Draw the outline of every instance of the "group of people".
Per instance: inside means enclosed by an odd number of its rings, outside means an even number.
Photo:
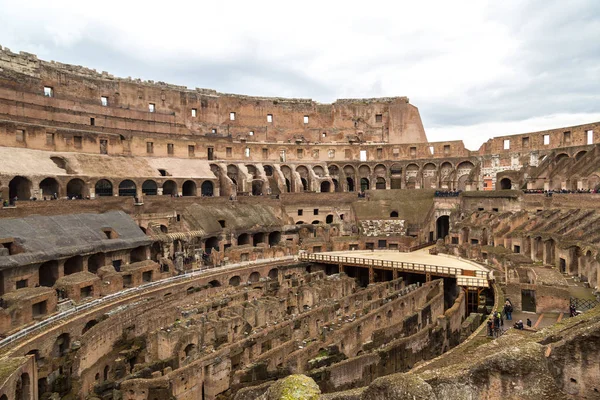
[[[554,194],[581,194],[600,193],[600,190],[585,189],[569,190],[565,189],[557,190],[530,189],[527,189],[522,191],[526,194],[543,194],[547,197],[551,197],[553,193]]]
[[[504,325],[504,316],[508,322],[512,320],[513,306],[510,300],[507,299],[503,307],[503,311],[495,311],[490,314],[487,324],[488,326],[488,336],[499,336],[503,332],[502,328]],[[521,330],[525,329],[525,325],[530,328],[532,327],[532,322],[528,317],[525,324],[521,319],[514,323],[513,328],[516,329]]]
[[[457,190],[448,191],[450,190],[445,190],[441,191],[439,190],[434,192],[434,197],[458,197],[462,191],[461,190],[455,191]]]

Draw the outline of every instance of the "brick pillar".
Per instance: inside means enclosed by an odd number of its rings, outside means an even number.
[[[374,283],[374,269],[373,267],[369,267],[369,283]]]

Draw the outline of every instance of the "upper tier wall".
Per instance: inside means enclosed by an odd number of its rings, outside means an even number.
[[[85,113],[105,122],[109,127],[149,132],[203,135],[214,130],[234,137],[247,135],[251,132],[261,140],[273,142],[299,138],[314,142],[348,141],[349,136],[362,141],[398,143],[419,143],[427,141],[418,110],[406,97],[371,99],[343,99],[330,104],[320,104],[309,99],[291,99],[256,97],[226,94],[204,89],[191,90],[184,87],[157,82],[117,78],[104,72],[100,74],[93,70],[77,66],[39,60],[35,55],[24,53],[16,54],[0,47],[0,87],[5,89],[0,95],[0,99],[44,106],[54,106],[53,113]],[[52,88],[54,99],[44,99],[44,87]],[[101,97],[107,98],[107,107],[101,104]],[[71,122],[76,122],[77,116],[73,114]],[[149,111],[150,104],[154,105],[154,112]]]

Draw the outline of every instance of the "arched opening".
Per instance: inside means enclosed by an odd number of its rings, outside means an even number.
[[[239,286],[241,281],[241,280],[240,276],[236,276],[238,275],[231,277],[229,280],[229,285],[232,286]]]
[[[338,180],[336,179],[332,179],[332,180],[334,187],[334,191],[337,192],[341,192],[341,188]]]
[[[305,223],[304,221],[300,220],[301,221],[297,221],[296,224],[297,225],[301,225]]]
[[[173,196],[177,194],[177,185],[175,181],[171,180],[168,180],[163,183],[163,195],[168,195]]]
[[[30,378],[28,373],[22,373],[19,379],[16,384],[15,391],[15,400],[28,400],[32,399],[31,390],[31,385]]]
[[[183,183],[182,188],[182,195],[185,196],[197,196],[197,189],[196,184],[193,180],[188,180]]]
[[[123,180],[119,185],[119,196],[126,196],[135,197],[136,195],[136,184],[131,180]]]
[[[54,260],[48,261],[42,264],[39,268],[39,282],[40,286],[48,287],[52,287],[56,282],[58,278],[58,262]]]
[[[39,186],[42,198],[43,197],[49,198],[52,196],[59,193],[59,185],[56,179],[52,178],[45,178],[45,179],[41,181]]]
[[[303,186],[303,191],[308,191],[308,182],[305,178],[301,178],[302,188]]]
[[[250,243],[250,235],[247,233],[243,233],[238,236],[238,238],[237,242],[238,246],[251,244]]]
[[[586,153],[587,155],[587,151],[582,151],[578,152],[575,156],[576,161],[578,161],[584,156],[585,156]]]
[[[11,200],[16,198],[22,200],[28,200],[32,197],[31,194],[32,185],[30,180],[24,177],[20,176],[15,176],[9,183],[9,196]]]
[[[213,288],[220,287],[221,285],[221,283],[217,280],[211,280],[208,284],[209,287]]]
[[[218,252],[219,250],[219,241],[218,237],[213,236],[206,239],[205,244],[205,253],[210,254],[211,254],[213,250]]]
[[[354,179],[349,177],[346,178],[347,182],[348,192],[354,192],[355,190],[354,183]]]
[[[335,217],[331,214],[330,214],[326,216],[326,218],[325,222],[328,224],[334,223],[333,222],[333,218]]]
[[[59,335],[54,344],[53,349],[53,356],[56,357],[61,357],[67,353],[70,348],[70,336],[68,333],[64,333],[60,335]]]
[[[448,235],[449,231],[449,216],[441,216],[437,219],[436,223],[437,231],[437,239],[443,239]]]
[[[260,275],[259,273],[255,271],[250,274],[248,281],[252,283],[255,283],[259,281],[260,279]]]
[[[289,179],[287,178],[285,179],[286,187],[286,192],[289,193],[291,192],[291,184]]]
[[[379,190],[385,190],[386,188],[386,182],[385,178],[381,177],[378,177],[376,180],[376,189]]]
[[[113,196],[113,187],[111,182],[107,180],[103,179],[100,179],[95,185],[95,195],[98,196]]]
[[[422,178],[423,176],[423,188],[428,189],[437,188],[437,167],[432,163],[428,163],[423,166]]]
[[[145,195],[157,195],[158,191],[158,187],[156,182],[152,180],[147,180],[143,182],[142,187],[142,193]]]
[[[86,190],[86,186],[83,180],[76,178],[75,179],[71,179],[67,184],[67,196],[70,198],[74,197],[78,198],[82,198],[85,195],[87,195]]]
[[[186,358],[190,357],[195,354],[197,346],[195,344],[191,343],[187,345],[184,350],[185,356]]]
[[[317,225],[321,222],[319,220],[315,220],[310,224]]]
[[[268,165],[264,165],[264,167],[263,168],[266,176],[269,177],[273,176],[273,170],[272,166]]]
[[[279,272],[277,268],[272,268],[268,273],[268,275],[269,279],[273,280],[277,280],[279,275]]]
[[[67,259],[64,265],[64,275],[68,275],[83,271],[83,258],[80,256],[77,256]]]
[[[88,262],[88,271],[92,273],[96,274],[99,268],[105,265],[105,254],[103,253],[97,253],[89,257]]]
[[[399,214],[398,213],[397,211],[392,211],[390,214],[390,218],[397,218]]]
[[[138,246],[138,247],[131,250],[130,255],[130,263],[140,262],[148,260],[147,259],[147,247],[145,246]]]
[[[161,232],[166,234],[167,232],[168,234],[168,227],[164,225],[161,224],[160,226],[160,230]]]
[[[512,187],[512,183],[510,179],[508,178],[502,178],[500,182],[500,189],[503,190],[510,190]]]
[[[210,181],[204,181],[201,186],[201,195],[205,197],[212,197],[214,194],[214,186],[212,182]]]
[[[264,235],[265,237],[264,233],[260,232],[253,234],[253,246],[256,246],[260,244],[264,243],[265,240]]]
[[[277,231],[275,231],[270,233],[269,234],[269,239],[268,237],[269,243],[269,245],[272,246],[279,244],[281,240],[281,232]]]
[[[360,183],[361,191],[362,191],[365,192],[363,191],[369,190],[369,180],[366,178],[362,178],[360,179]]]
[[[263,189],[263,181],[259,180],[254,180],[252,183],[252,195],[254,196],[258,196],[262,195]]]
[[[108,365],[104,367],[103,373],[103,377],[104,381],[107,381],[109,378],[110,367]]]
[[[94,319],[91,320],[87,322],[82,330],[82,334],[84,334],[88,331],[94,326],[99,323],[98,322],[98,321]]]
[[[330,192],[331,186],[330,182],[328,181],[323,181],[322,183],[321,181],[320,190],[322,192]]]

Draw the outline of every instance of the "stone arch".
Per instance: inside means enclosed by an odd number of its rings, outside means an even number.
[[[251,175],[252,179],[258,179],[259,177],[258,171],[256,167],[255,166],[251,164],[247,164],[246,167],[247,170],[250,175]]]
[[[272,280],[278,280],[279,272],[278,268],[272,268],[268,273],[268,278],[270,278]]]
[[[103,380],[106,381],[109,379],[110,367],[107,365],[106,365],[103,370]]]
[[[177,185],[178,184],[174,181],[172,180],[168,180],[164,182],[162,186],[163,190],[163,195],[171,195],[173,196],[178,194]]]
[[[239,235],[237,240],[238,246],[251,244],[250,243],[250,235],[247,233],[243,233]]]
[[[255,196],[259,196],[263,194],[263,189],[264,183],[263,181],[259,179],[256,179],[252,181],[252,195]]]
[[[212,288],[221,287],[221,283],[217,280],[211,280],[208,284],[208,286]]]
[[[510,190],[512,187],[512,181],[508,178],[504,177],[506,178],[502,178],[500,182],[500,189],[503,190]]]
[[[558,163],[565,159],[566,159],[570,158],[568,154],[566,153],[560,153],[555,156],[555,162]]]
[[[587,152],[586,150],[582,150],[582,151],[577,152],[574,157],[576,161],[578,161],[584,156],[588,153]]]
[[[292,169],[288,166],[286,165],[282,165],[280,169],[284,177],[286,185],[286,192],[293,192],[295,188]]]
[[[255,283],[259,281],[260,279],[260,273],[255,271],[249,275],[248,281],[251,283]]]
[[[256,246],[265,242],[265,234],[262,232],[258,232],[252,235],[253,246]]]
[[[330,192],[331,190],[331,185],[329,181],[322,181],[320,187],[320,191],[323,192]]]
[[[332,178],[332,182],[334,186],[334,191],[337,192],[341,192],[342,190],[341,186],[340,185],[338,180],[334,178],[333,180]]]
[[[111,182],[109,180],[105,179],[100,179],[102,180],[97,181],[95,185],[95,195],[100,197],[107,196],[113,196],[113,186]]]
[[[241,282],[241,279],[239,275],[235,275],[229,279],[229,286],[239,286]]]
[[[383,177],[380,176],[376,178],[376,184],[375,188],[378,190],[385,190],[386,188],[386,179]]]
[[[368,178],[361,178],[360,181],[360,185],[361,191],[369,190],[370,188],[370,183]]]
[[[240,180],[239,168],[234,164],[231,164],[227,165],[227,176],[232,182],[234,186],[233,187],[233,192],[241,191],[243,187],[240,187],[238,183]]]
[[[87,194],[87,186],[84,181],[78,178],[75,178],[70,180],[67,184],[66,191],[69,198],[75,197],[80,198]]]
[[[270,165],[264,165],[263,168],[264,171],[266,176],[269,177],[273,176],[273,167]]]
[[[40,286],[49,287],[53,287],[57,280],[59,276],[58,269],[58,263],[55,259],[44,263],[40,266],[38,271],[39,281]]]
[[[390,212],[390,218],[398,218],[398,211],[394,210]]]
[[[406,188],[411,189],[415,189],[417,186],[417,180],[419,171],[419,167],[416,163],[412,163],[407,165],[405,174],[406,176]]]
[[[187,358],[193,356],[196,352],[197,346],[195,345],[197,344],[191,343],[187,345],[184,350],[185,356]]]
[[[53,357],[59,358],[66,354],[70,348],[70,341],[71,339],[69,333],[63,333],[58,336],[54,343],[52,353]]]
[[[600,176],[597,175],[597,174],[593,174],[588,177],[588,188],[592,190],[599,190],[600,188]]]
[[[377,176],[381,176],[385,177],[387,173],[387,168],[382,164],[377,164],[374,169],[374,174]]]
[[[54,178],[49,177],[42,180],[39,185],[40,192],[40,196],[49,198],[53,195],[59,193],[59,185],[58,181]]]
[[[422,171],[423,181],[423,188],[428,189],[433,189],[437,188],[437,167],[432,163],[426,163],[423,167]]]
[[[25,372],[21,374],[15,386],[15,400],[31,400],[32,398],[31,381],[28,373]]]
[[[121,181],[118,188],[119,193],[118,191],[119,196],[126,196],[135,197],[136,195],[137,188],[136,183],[131,180],[127,179],[122,181]]]
[[[402,179],[403,170],[402,165],[398,163],[393,163],[390,168],[391,178],[391,189],[401,189],[402,187],[402,183],[403,177]]]
[[[192,180],[187,180],[183,183],[182,188],[182,196],[197,196],[197,188],[196,183]]]
[[[93,319],[87,322],[82,330],[82,335],[86,333],[88,331],[94,326],[98,324],[98,321],[95,319]]]
[[[269,245],[272,246],[279,244],[281,240],[281,232],[279,231],[274,231],[270,233],[269,232],[268,242],[269,240]]]
[[[466,187],[466,182],[468,178],[469,174],[470,174],[474,167],[473,163],[467,160],[458,164],[456,169],[457,183],[457,189],[465,191]]]
[[[27,178],[20,176],[15,176],[9,183],[9,195],[10,199],[16,198],[22,200],[29,200],[32,196],[32,185],[31,181]]]
[[[328,166],[328,172],[330,176],[338,176],[339,174],[339,168],[337,165],[333,164],[332,164]]]
[[[210,181],[204,181],[201,185],[201,196],[206,197],[212,197],[214,194],[214,186],[212,182]]]
[[[322,166],[318,165],[313,167],[313,172],[314,172],[316,176],[320,177],[324,177],[325,176],[325,172]]]
[[[147,180],[143,182],[142,187],[142,193],[145,195],[157,195],[158,193],[158,188],[157,183],[153,180]]]
[[[325,223],[329,224],[333,223],[333,218],[335,217],[331,214],[328,214],[326,217]]]
[[[64,266],[64,275],[68,275],[83,271],[83,258],[80,256],[75,256],[66,260]]]
[[[359,176],[364,177],[368,177],[371,173],[371,169],[368,165],[364,164],[359,166],[358,171]]]

